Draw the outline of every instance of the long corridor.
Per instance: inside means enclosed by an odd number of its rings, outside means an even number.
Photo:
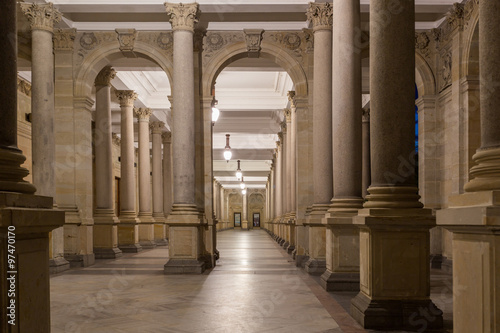
[[[175,276],[163,274],[163,266],[166,260],[168,250],[164,247],[143,251],[137,254],[128,254],[117,260],[101,260],[91,267],[71,270],[51,277],[51,308],[52,332],[232,332],[363,332],[315,281],[292,263],[289,258],[263,230],[240,231],[231,230],[218,233],[218,247],[221,257],[215,268],[199,276],[183,275]],[[344,323],[341,329],[333,317]]]

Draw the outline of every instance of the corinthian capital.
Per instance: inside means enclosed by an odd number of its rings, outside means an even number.
[[[134,113],[139,120],[144,120],[149,121],[149,119],[152,114],[152,110],[149,108],[134,108]]]
[[[171,143],[171,132],[164,132],[162,135],[162,139],[163,139],[162,141],[164,144]]]
[[[161,121],[153,121],[155,122],[151,122],[150,127],[152,131],[152,134],[162,134],[162,130],[164,127],[165,123]]]
[[[180,3],[164,3],[166,11],[172,25],[173,30],[185,30],[194,32],[194,27],[198,20],[199,8],[197,3],[184,4]]]
[[[54,23],[57,23],[61,21],[62,17],[61,13],[56,9],[54,8],[53,3],[40,4],[36,3],[20,3],[21,8],[30,23],[32,30],[45,30],[53,33],[53,29]]]
[[[120,106],[133,106],[134,101],[137,99],[138,95],[132,90],[117,90],[116,92],[116,96],[117,96],[120,102]]]
[[[329,2],[323,3],[313,3],[311,2],[306,13],[308,21],[311,21],[313,25],[313,31],[321,30],[326,29],[331,29],[333,21],[333,10],[332,6]]]
[[[111,80],[115,78],[116,74],[116,72],[112,67],[108,66],[106,66],[106,67],[102,69],[100,73],[97,76],[95,80],[95,86],[110,86],[111,84]]]

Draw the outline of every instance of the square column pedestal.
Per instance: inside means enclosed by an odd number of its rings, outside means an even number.
[[[139,243],[139,222],[134,211],[128,212],[122,211],[119,218],[120,222],[118,225],[118,246],[120,250],[124,253],[136,253],[142,251],[142,247]]]
[[[62,226],[65,222],[64,211],[54,210],[52,198],[32,195],[25,195],[16,193],[0,192],[0,276],[1,280],[0,287],[0,317],[0,332],[50,332],[50,298],[49,275],[49,231]],[[11,319],[15,319],[15,326],[8,323]],[[15,259],[9,263],[8,259]],[[12,313],[16,316],[8,316]]]
[[[427,209],[361,209],[353,222],[360,227],[360,292],[351,302],[351,314],[364,328],[382,330],[394,330],[423,331],[443,328],[442,313],[430,300],[430,267],[429,263],[430,243],[429,229],[435,226],[435,219],[432,215],[432,211]]]
[[[204,225],[202,225],[200,217],[195,206],[185,205],[174,205],[172,212],[167,219],[167,223],[169,227],[169,258],[167,262],[164,266],[164,274],[200,274],[204,272],[206,268],[206,264],[203,260],[203,247]]]
[[[453,239],[452,243],[453,255],[453,324],[455,333],[484,332],[500,332],[500,191],[484,191],[464,194],[450,197],[450,208],[437,212],[437,224],[453,232]]]
[[[359,237],[359,227],[353,224],[353,216],[337,216],[342,214],[337,212],[323,219],[323,221],[326,226],[326,270],[321,277],[320,283],[325,290],[330,291],[359,291],[359,264],[360,260]]]
[[[118,225],[119,221],[114,214],[112,209],[108,210],[101,209],[97,210],[94,216],[93,239],[94,253],[96,259],[114,259],[122,256],[122,252],[118,247]]]
[[[309,258],[305,264],[304,270],[312,275],[322,275],[326,269],[326,227],[321,223],[329,206],[327,205],[314,205],[311,213],[304,224],[308,226],[309,248]]]

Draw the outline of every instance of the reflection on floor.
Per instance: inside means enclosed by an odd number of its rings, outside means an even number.
[[[247,231],[226,231],[218,234],[218,247],[221,257],[214,269],[198,276],[167,276],[162,273],[168,252],[167,248],[161,247],[136,254],[128,254],[118,260],[100,260],[92,267],[71,270],[51,277],[51,308],[52,332],[110,332],[253,332],[366,332],[348,314],[343,307],[347,306],[352,295],[335,295],[324,291],[314,279],[295,266],[288,255],[262,230]],[[444,299],[451,299],[451,293],[443,294]]]

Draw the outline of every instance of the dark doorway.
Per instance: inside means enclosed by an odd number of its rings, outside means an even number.
[[[241,213],[234,213],[234,227],[241,227]]]
[[[253,213],[253,227],[256,228],[260,228],[260,213]]]

